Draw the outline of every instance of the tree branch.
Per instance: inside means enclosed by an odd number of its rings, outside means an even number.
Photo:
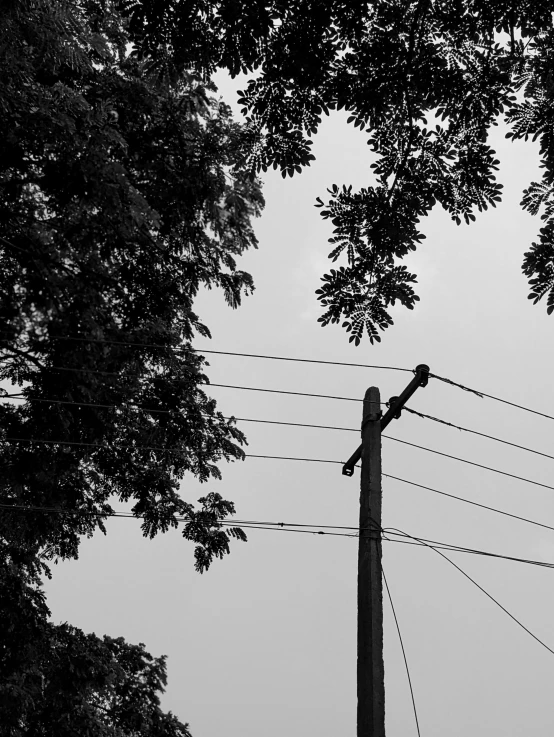
[[[8,349],[0,346],[0,350],[6,353],[9,352],[8,355],[15,356],[19,356],[23,357],[32,362],[39,368],[42,370],[46,370],[46,367],[36,358],[29,353],[25,351],[11,347]]]
[[[410,34],[406,70],[406,80],[405,97],[410,131],[407,144],[402,161],[397,170],[392,184],[389,190],[389,195],[388,200],[391,201],[394,190],[396,187],[400,175],[405,168],[410,154],[413,141],[414,131],[414,126],[413,113],[409,88],[411,83],[416,32],[418,28],[420,20],[420,15],[422,15],[429,0],[419,0],[414,16],[414,20],[410,29]]]

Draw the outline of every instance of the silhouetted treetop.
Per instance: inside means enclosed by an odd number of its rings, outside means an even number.
[[[338,266],[325,275],[317,296],[325,310],[319,321],[324,325],[341,322],[357,345],[365,330],[371,341],[380,340],[379,332],[392,323],[388,308],[398,302],[411,310],[418,299],[412,288],[416,278],[399,262],[422,241],[419,221],[439,203],[457,223],[474,221],[476,213],[498,203],[502,185],[495,180],[499,162],[487,142],[490,129],[503,115],[510,128],[509,138],[540,139],[543,179],[526,188],[521,206],[532,214],[541,211],[544,222],[539,238],[525,255],[523,269],[531,286],[530,298],[536,302],[545,297],[548,314],[554,311],[554,219],[552,196],[554,122],[552,68],[554,37],[551,3],[542,0],[377,0],[372,2],[320,0],[263,1],[122,0],[139,57],[170,60],[177,68],[193,69],[207,79],[218,67],[250,76],[240,97],[253,136],[249,162],[255,172],[272,166],[291,176],[310,163],[312,141],[323,116],[331,110],[347,109],[350,123],[367,134],[375,182],[355,193],[350,186],[329,186],[329,201],[317,200],[323,216],[334,223],[331,258]]]
[[[188,726],[160,708],[160,697],[166,685],[166,657],[156,658],[150,655],[142,644],[133,645],[120,638],[100,637],[85,633],[67,624],[55,625],[48,621],[49,612],[44,601],[44,595],[35,577],[23,568],[0,558],[0,722],[0,734],[4,737],[82,737],[191,737]]]

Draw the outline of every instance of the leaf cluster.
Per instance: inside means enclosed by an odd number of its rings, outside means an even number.
[[[192,72],[179,71],[169,58],[139,59],[129,55],[129,22],[122,17],[115,2],[62,2],[14,0],[0,10],[0,128],[7,133],[0,142],[0,379],[20,386],[23,403],[0,404],[0,498],[3,504],[57,508],[58,512],[5,513],[0,522],[1,554],[12,560],[22,550],[49,550],[49,557],[76,557],[80,537],[101,528],[114,498],[133,503],[133,512],[144,519],[143,532],[149,537],[178,524],[177,518],[194,514],[194,505],[179,494],[179,482],[188,472],[202,481],[220,477],[219,461],[243,459],[244,435],[220,414],[206,392],[205,360],[191,349],[194,335],[209,336],[209,331],[193,310],[194,299],[201,288],[219,289],[233,308],[253,289],[252,277],[236,266],[241,253],[258,245],[251,224],[264,205],[258,180],[247,163],[251,131],[233,121],[229,107],[214,97],[214,87]],[[203,569],[222,551],[220,538],[208,528],[191,536],[202,547]],[[153,344],[151,348],[124,344]]]
[[[343,109],[349,112],[348,122],[366,133],[375,161],[372,168],[377,182],[343,203],[334,194],[321,212],[330,214],[336,229],[330,242],[343,244],[344,272],[324,276],[318,295],[325,310],[320,324],[343,321],[347,331],[352,332],[352,309],[362,316],[371,340],[391,322],[386,286],[394,283],[395,298],[410,308],[414,303],[405,277],[395,271],[399,260],[419,245],[418,222],[437,204],[443,207],[457,224],[474,222],[477,214],[500,201],[501,185],[495,180],[499,161],[487,142],[489,131],[503,115],[511,127],[511,138],[540,138],[545,174],[544,184],[551,192],[552,110],[552,6],[545,0],[381,0],[371,3],[317,0],[258,2],[230,0],[211,2],[136,0],[127,4],[138,55],[155,56],[162,48],[208,77],[217,67],[252,75],[239,98],[253,133],[249,163],[258,172],[272,166],[290,177],[312,162],[311,143],[324,114]],[[533,300],[552,293],[548,266],[554,263],[554,247],[541,230],[540,240],[525,257],[524,272],[532,280]],[[531,187],[524,199],[536,211],[540,199]],[[207,39],[201,54],[196,52],[199,35]],[[386,270],[390,277],[385,281],[378,267]],[[389,229],[379,225],[389,219]]]

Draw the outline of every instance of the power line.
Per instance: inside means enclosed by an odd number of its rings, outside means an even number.
[[[383,474],[383,476],[389,478],[430,491],[437,494],[456,500],[521,521],[553,531],[554,527],[537,521],[526,518],[470,500],[424,485],[389,474]],[[264,525],[293,526],[297,526],[306,527],[311,526],[324,528],[358,530],[357,527],[332,526],[320,525],[311,525],[287,522],[283,523],[263,522]],[[322,462],[341,463],[337,461],[320,461],[317,459],[310,459],[288,458],[285,460],[309,460],[315,462]],[[255,456],[265,458],[278,459],[281,457],[273,456]],[[49,508],[49,511],[56,511],[63,512],[67,510]],[[39,511],[46,508],[35,508]],[[31,509],[28,507],[20,507],[23,509]],[[12,504],[9,508],[14,508]],[[242,524],[242,521],[237,522]]]
[[[0,442],[4,441],[13,442],[22,442],[32,444],[63,445],[86,447],[91,447],[100,450],[116,450],[120,449],[141,450],[152,450],[170,453],[181,453],[185,449],[173,449],[160,446],[132,445],[121,445],[119,444],[111,446],[99,444],[74,441],[60,440],[49,440],[29,438],[1,437]],[[343,465],[342,461],[322,459],[276,456],[271,455],[243,454],[243,457],[307,462]]]
[[[162,446],[128,445],[117,445],[111,446],[98,444],[64,440],[49,440],[5,437],[5,440],[11,442],[21,442],[56,445],[65,445],[81,447],[91,447],[99,449],[115,450],[119,449],[136,450],[151,450],[172,453],[180,453],[183,449],[169,449]],[[535,485],[554,490],[554,487],[490,467],[463,459],[393,437],[383,435],[383,437],[433,453],[440,455],[471,465]],[[252,454],[244,454],[244,457],[308,462],[327,463],[343,465],[342,461],[326,459],[318,459]],[[335,427],[313,425],[310,427],[319,427],[323,429],[348,429]]]
[[[21,438],[7,437],[3,439],[10,442],[20,442],[56,445],[64,445],[82,447],[92,447],[98,449],[115,450],[119,449],[136,450],[152,450],[170,453],[181,453],[184,449],[169,449],[162,446],[130,445],[123,445],[119,444],[111,446],[91,443],[63,440],[48,440],[29,438]],[[393,437],[383,435],[383,437],[433,453],[440,455],[471,465],[535,485],[554,490],[554,487],[506,472],[463,459]],[[244,457],[322,463],[344,465],[344,462],[335,460],[277,456],[270,455],[244,454]],[[324,425],[319,427],[327,429]]]
[[[480,550],[458,545],[421,538],[416,538],[400,531],[395,531],[395,528],[384,528],[382,531],[384,535],[390,535],[410,538],[410,540],[400,540],[384,538],[386,541],[391,542],[416,545],[425,545],[433,548],[487,557],[521,563],[529,565],[551,569],[554,569],[554,563],[546,561],[540,561],[532,559],[528,559]],[[420,542],[411,542],[415,540]]]
[[[343,461],[339,461],[324,459],[303,458],[293,457],[289,457],[275,456],[263,455],[245,454],[245,457],[280,460],[297,461],[307,462],[324,463],[343,465]]]
[[[6,245],[15,249],[23,253],[26,253],[26,251],[18,246],[17,246],[4,238],[5,237],[0,236],[0,241]]]
[[[549,419],[554,420],[554,416],[549,415],[532,409],[522,405],[476,390],[464,386],[444,377],[439,376],[435,374],[430,373],[429,376],[438,380],[479,396],[481,398],[485,397],[531,413]]]
[[[490,553],[486,551],[475,550],[458,546],[446,544],[432,544],[415,542],[414,540],[393,539],[385,537],[383,539],[387,542],[410,545],[420,547],[430,547],[434,549],[469,554],[521,563],[528,565],[550,569],[554,569],[554,563],[529,559],[525,559],[516,557]]]
[[[360,530],[356,527],[329,525],[319,525],[300,523],[259,521],[255,520],[242,520],[218,520],[217,524],[224,526],[239,526],[246,529],[259,529],[306,533],[313,534],[349,537],[358,537]],[[394,528],[385,528],[380,531],[386,536],[409,537],[410,540],[397,540],[384,537],[384,541],[431,547],[435,549],[440,549],[479,555],[549,568],[554,568],[554,563],[518,558],[426,539],[422,538],[416,538]],[[25,505],[0,504],[0,509],[11,511],[32,512],[66,514],[81,514],[106,518],[144,519],[144,515],[135,515],[129,512],[101,511]],[[190,518],[177,515],[174,521],[181,522],[190,522]],[[329,532],[329,530],[347,530],[350,532]]]
[[[71,509],[60,507],[48,507],[42,506],[10,504],[0,503],[0,509],[33,512],[67,514],[79,513],[93,516],[110,517],[118,517],[132,519],[144,519],[143,515],[136,515],[131,512],[118,512],[114,511],[108,512],[80,509]],[[260,525],[273,528],[283,529],[288,527],[293,528],[314,528],[328,530],[345,530],[358,532],[358,527],[348,526],[300,523],[234,519],[232,520],[219,520],[218,523],[225,525]],[[189,517],[175,516],[176,521],[185,522],[191,521]]]
[[[191,347],[187,348],[160,344],[86,338],[58,336],[48,338],[51,340],[64,340],[113,345],[118,345],[141,348],[170,349],[212,354],[295,362],[301,362],[319,364],[366,368],[384,370],[392,370],[413,373],[412,369],[398,367],[341,362],[285,356],[276,356],[270,355],[199,349]],[[553,420],[554,416],[534,410],[530,408],[465,386],[452,380],[429,372],[429,377],[433,378],[471,393],[481,398],[485,397],[534,414]],[[119,375],[114,373],[89,370],[93,373],[102,373],[106,375]],[[49,367],[58,370],[80,370],[64,367]],[[0,339],[0,342],[10,343],[5,339]]]
[[[383,435],[382,437],[432,453],[464,463],[487,470],[535,485],[552,490],[554,490],[554,487],[546,484],[513,474],[465,459],[432,449],[390,436]]]
[[[133,404],[108,404],[88,402],[79,402],[67,400],[63,400],[48,398],[41,398],[27,397],[21,394],[13,394],[0,397],[0,399],[7,398],[16,399],[29,402],[79,406],[113,409],[134,409],[159,414],[166,414],[184,416],[181,412],[174,410],[165,410],[150,408]]]
[[[358,537],[358,528],[329,525],[311,525],[295,523],[271,522],[260,522],[252,520],[218,520],[217,524],[224,526],[239,526],[245,529],[260,529],[302,533],[316,535],[326,535],[348,537]],[[83,514],[107,518],[144,519],[143,515],[137,516],[131,513],[115,512],[97,512],[89,510],[67,509],[61,508],[0,504],[0,508],[9,511],[15,511],[67,514]],[[190,522],[190,518],[176,516],[174,520],[182,522]],[[336,533],[328,530],[355,530],[355,534],[342,532]],[[299,529],[301,528],[317,528],[315,529]]]
[[[519,620],[512,614],[496,599],[479,584],[460,567],[441,551],[432,547],[432,546],[427,545],[427,547],[431,547],[439,555],[445,559],[489,598],[517,624],[534,639],[554,656],[554,650],[547,645],[530,630]],[[406,534],[407,533],[401,533],[403,534],[425,544],[422,540]]]
[[[315,528],[316,532],[311,534],[331,534],[324,532],[317,532],[317,530],[346,530],[355,532],[357,537],[358,528],[349,526],[328,525],[282,522],[271,522],[265,521],[232,519],[234,520],[218,520],[218,524],[225,525],[251,527],[257,529],[273,529],[295,531],[295,528]],[[101,517],[111,517],[131,519],[145,519],[144,515],[135,515],[131,512],[99,511],[80,509],[72,509],[56,507],[50,507],[27,505],[16,505],[0,503],[0,508],[9,511],[34,512],[64,514],[82,514]],[[192,518],[176,515],[175,520],[179,522],[189,522]],[[348,538],[353,536],[349,533]]]
[[[90,343],[125,346],[141,348],[149,348],[178,351],[213,354],[284,361],[297,362],[354,367],[400,371],[414,373],[411,369],[396,367],[321,360],[286,356],[280,356],[212,350],[198,348],[166,345],[161,344],[126,341],[121,341],[75,337],[63,336],[52,336],[48,340],[74,341]],[[0,342],[11,342],[5,339],[0,339]]]
[[[387,592],[398,634],[404,661],[410,691],[414,714],[418,737],[421,737],[418,717],[414,694],[407,658],[402,636],[399,624],[390,590],[383,567],[381,566],[381,570]]]
[[[7,395],[1,398],[7,398],[20,399],[24,401],[67,405],[117,409],[120,408],[129,408],[154,413],[167,414],[179,416],[185,416],[182,412],[175,410],[161,410],[133,404],[107,404],[87,402],[80,402],[47,398],[28,398],[20,394],[15,395]],[[242,422],[247,422],[309,428],[359,432],[359,429],[334,426],[324,426],[315,424],[311,424],[248,418],[223,416],[224,420],[234,420]]]
[[[102,408],[130,408],[152,413],[167,414],[179,416],[183,416],[182,412],[174,410],[161,410],[133,404],[108,404],[88,402],[80,402],[47,398],[30,398],[20,393],[18,394],[6,395],[0,399],[4,398],[17,399],[23,401],[48,403],[66,405],[95,407]],[[406,411],[425,419],[429,419],[442,424],[487,438],[529,452],[554,460],[554,456],[476,431],[455,425],[446,421],[424,414],[404,406]],[[326,426],[308,423],[300,423],[249,418],[233,417],[224,417],[223,419],[229,420],[233,419],[237,421],[319,429],[359,432],[359,429],[336,426]],[[210,384],[209,386],[223,386],[227,388],[247,389],[257,391],[263,391],[286,394],[324,398],[339,399],[350,401],[363,401],[358,399],[342,397],[333,397],[326,395],[319,395],[258,388],[227,385]]]
[[[358,527],[333,525],[312,524],[283,522],[277,522],[253,520],[233,520],[231,524],[244,525],[262,525],[269,528],[276,528],[280,529],[291,528],[315,528],[325,530],[348,530],[357,534],[359,532]]]
[[[314,535],[326,535],[346,537],[350,538],[359,536],[357,534],[337,533],[319,530],[319,531],[297,529],[295,528],[254,525],[248,525],[240,524],[241,528],[248,529],[257,529],[287,532],[295,532]]]
[[[311,363],[329,365],[366,368],[375,369],[400,371],[413,373],[413,370],[400,367],[396,367],[353,363],[311,359],[265,355],[242,353],[236,353],[212,350],[194,349],[195,351],[203,353],[217,354],[267,359],[276,360]]]
[[[359,429],[336,426],[325,426],[316,424],[312,424],[289,422],[268,420],[247,418],[238,418],[237,416],[236,421],[268,424],[289,426],[318,429],[333,430],[355,432],[360,433]],[[229,417],[224,419],[230,419]]]
[[[549,419],[554,420],[554,416],[549,415],[518,404],[509,401],[489,394],[483,393],[483,396],[491,399],[525,411]]]
[[[199,384],[197,388],[208,389],[211,387],[226,388],[281,394],[288,395],[312,397],[347,401],[362,402],[363,400],[358,398],[300,392],[280,390],[247,386],[233,385],[226,385],[215,383],[207,383],[205,384]],[[53,370],[58,371],[83,372],[109,376],[128,378],[120,373],[116,373],[90,369],[83,369],[68,367],[48,367]],[[53,402],[58,400],[49,400]],[[11,398],[19,398],[14,396]]]
[[[429,375],[430,378],[433,378],[443,382],[461,389],[467,392],[472,393],[481,398],[483,398],[483,394],[476,390],[467,387],[459,383],[455,382],[450,379],[443,377],[437,375],[430,372]]]
[[[383,535],[386,542],[391,542],[424,546],[456,552],[460,552],[516,562],[547,568],[554,568],[554,563],[510,556],[423,538],[417,538],[395,528],[378,528]],[[239,526],[248,529],[263,529],[294,532],[304,532],[312,534],[327,534],[337,536],[358,537],[360,531],[358,527],[300,523],[232,519],[234,520],[218,520],[217,524],[224,526]],[[102,511],[39,506],[10,504],[0,503],[0,509],[11,511],[86,515],[107,518],[145,519],[144,515],[136,515],[130,512]],[[189,522],[192,518],[176,515],[174,519],[178,522]],[[390,539],[390,536],[406,538],[411,540],[404,540]],[[342,532],[328,532],[331,530],[339,530]],[[376,526],[362,529],[375,529]]]
[[[405,406],[402,409],[423,419],[428,419],[455,429],[473,434],[526,451],[532,453],[554,460],[554,456],[517,444],[483,433],[451,423],[446,421],[420,412]]]
[[[226,385],[212,383],[201,386],[210,387],[214,386],[217,387],[245,390],[256,391],[272,393],[320,398],[332,399],[336,400],[362,402],[362,399],[347,397],[327,395],[299,392],[279,390],[231,385]]]
[[[383,473],[382,476],[389,478],[427,490],[447,497],[453,499],[475,506],[506,516],[537,526],[554,531],[554,526],[548,525],[495,508],[442,491],[411,481],[389,474]]]
[[[29,438],[24,438],[6,437],[2,439],[9,442],[21,442],[33,444],[62,445],[85,447],[91,447],[100,450],[116,450],[120,449],[131,450],[152,450],[170,453],[179,453],[186,449],[169,449],[162,446],[128,445],[122,445],[118,444],[113,446],[75,441],[61,440],[49,440]]]

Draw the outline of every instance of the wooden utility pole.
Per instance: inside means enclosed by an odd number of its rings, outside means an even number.
[[[429,366],[420,363],[414,371],[415,376],[400,396],[390,398],[387,412],[382,417],[379,388],[371,387],[367,390],[364,398],[362,422],[362,443],[342,468],[343,475],[352,476],[357,463],[361,458],[361,474],[358,573],[358,648],[357,671],[357,737],[385,737],[383,637],[382,561],[381,523],[382,496],[381,477],[381,433],[393,419],[400,418],[402,408],[418,388],[427,386],[429,375]]]
[[[385,737],[384,673],[383,650],[383,601],[381,563],[382,552],[381,537],[381,515],[382,499],[381,476],[381,414],[379,388],[371,387],[366,392],[363,405],[359,534],[358,567],[358,648],[357,671],[357,737]]]

